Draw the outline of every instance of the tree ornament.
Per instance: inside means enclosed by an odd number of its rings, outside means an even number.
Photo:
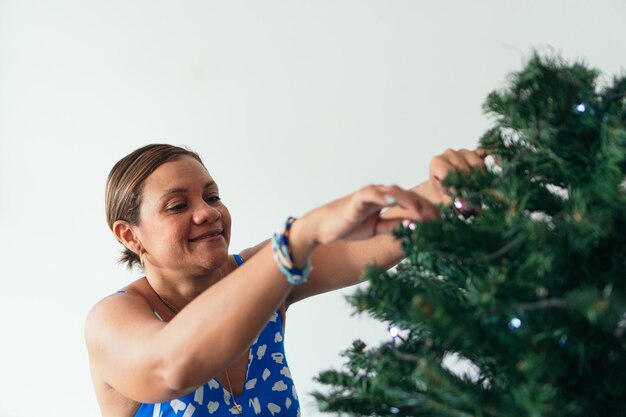
[[[392,338],[395,339],[398,337],[399,337],[400,331],[395,325],[390,325],[388,329],[388,331]]]
[[[520,318],[515,317],[511,319],[508,324],[509,329],[514,330],[518,329],[522,326],[522,322]]]
[[[466,219],[479,215],[481,211],[480,202],[478,199],[472,199],[464,197],[459,196],[453,199],[452,206],[452,210],[458,215]]]

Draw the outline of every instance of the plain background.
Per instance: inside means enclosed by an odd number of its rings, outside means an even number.
[[[587,62],[610,76],[623,70],[626,56],[626,4],[623,0],[569,1],[390,1],[176,1],[0,0],[0,417],[100,415],[91,384],[83,336],[84,315],[96,301],[141,275],[116,264],[119,247],[106,225],[103,204],[105,178],[114,163],[133,149],[153,141],[184,144],[199,152],[219,185],[234,218],[232,248],[234,252],[268,237],[288,215],[297,215],[368,183],[396,183],[408,187],[426,178],[429,158],[449,147],[473,147],[489,124],[480,107],[489,91],[505,86],[507,73],[521,68],[533,49]],[[318,416],[310,392],[318,388],[312,379],[321,370],[342,365],[339,355],[358,336],[373,344],[389,339],[385,325],[353,314],[344,297],[348,290],[304,301],[289,310],[286,341],[290,365],[300,393],[304,416]]]

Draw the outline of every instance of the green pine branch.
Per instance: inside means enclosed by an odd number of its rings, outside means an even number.
[[[368,348],[358,341],[345,353],[346,367],[321,373],[318,379],[329,391],[315,394],[322,410],[346,415],[371,416],[519,417],[534,416],[625,416],[626,408],[622,405],[626,380],[626,182],[626,76],[615,77],[609,85],[599,85],[599,72],[582,63],[569,63],[560,58],[533,55],[524,69],[510,76],[508,88],[490,93],[483,108],[492,117],[493,125],[481,138],[479,143],[500,158],[501,170],[451,174],[444,182],[454,196],[475,207],[464,215],[448,207],[441,207],[441,219],[397,231],[408,257],[393,273],[373,268],[363,274],[370,284],[349,297],[356,310],[403,329],[403,335],[381,346]],[[445,360],[452,355],[462,358],[473,370],[469,375],[449,369]]]

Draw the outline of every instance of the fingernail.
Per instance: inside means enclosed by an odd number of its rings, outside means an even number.
[[[409,220],[404,220],[403,222],[402,220],[402,225],[406,228],[412,231],[415,231],[416,229],[416,224],[413,222]]]
[[[397,204],[397,200],[392,196],[388,195],[385,195],[385,201],[386,201],[388,205],[393,206]]]

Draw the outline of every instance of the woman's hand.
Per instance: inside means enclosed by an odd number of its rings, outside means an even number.
[[[288,305],[311,296],[358,283],[365,267],[372,265],[390,268],[402,259],[405,254],[398,240],[388,236],[372,237],[391,233],[401,221],[425,221],[437,218],[439,214],[435,204],[450,202],[451,198],[441,185],[441,181],[452,170],[484,169],[483,159],[487,153],[483,151],[449,150],[431,160],[428,180],[408,191],[395,186],[370,185],[354,193],[309,212],[294,223],[290,240],[297,265],[306,265],[308,253],[319,244],[335,243],[319,247],[313,255],[314,268],[307,284],[294,287],[286,301]]]
[[[303,265],[309,253],[319,244],[327,244],[340,240],[363,240],[385,234],[391,234],[401,221],[425,221],[437,218],[439,214],[435,204],[449,204],[452,199],[440,182],[452,171],[457,170],[468,172],[473,169],[484,169],[484,158],[488,155],[485,150],[453,150],[449,149],[432,159],[429,168],[429,180],[409,190],[405,190],[397,186],[369,185],[351,194],[322,206],[307,213],[294,223],[290,237],[290,242],[298,265]]]
[[[327,244],[341,239],[346,240],[363,240],[379,235],[392,233],[401,221],[423,221],[433,219],[438,216],[438,209],[425,198],[411,191],[403,189],[397,186],[369,185],[351,194],[327,204],[308,213],[300,219],[302,224],[310,231],[314,230],[315,242],[321,244]],[[387,213],[383,216],[383,209],[394,207],[392,216]]]
[[[484,158],[489,154],[486,149],[469,150],[465,149],[455,150],[449,149],[432,159],[429,166],[429,180],[413,188],[413,191],[426,198],[433,204],[450,204],[452,200],[450,195],[440,182],[451,172],[456,171],[468,172],[474,169],[485,170]]]

